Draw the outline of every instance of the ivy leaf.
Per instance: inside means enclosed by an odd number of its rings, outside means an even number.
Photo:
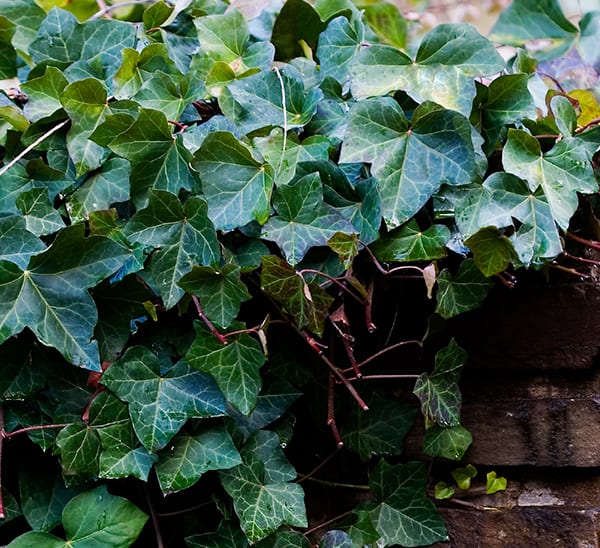
[[[379,399],[370,402],[368,412],[357,413],[342,427],[341,434],[343,439],[348,448],[356,452],[364,463],[376,455],[399,455],[402,451],[404,438],[412,427],[416,413],[415,409],[396,401]]]
[[[330,530],[322,536],[319,542],[319,548],[353,548],[354,545],[351,536],[347,533],[343,531],[337,530]]]
[[[486,478],[486,494],[490,495],[495,493],[499,491],[506,490],[507,485],[507,481],[505,477],[498,477],[496,472],[492,471],[487,473]]]
[[[451,238],[450,230],[446,226],[437,224],[431,226],[424,231],[420,230],[416,221],[412,219],[400,228],[389,232],[371,245],[371,249],[379,261],[394,262],[400,261],[405,262],[440,259],[446,255],[446,245]]]
[[[191,197],[182,205],[176,196],[166,191],[154,190],[150,192],[148,206],[135,214],[124,227],[124,234],[132,241],[156,248],[150,260],[150,269],[166,308],[171,308],[180,300],[185,291],[177,284],[183,276],[191,271],[194,264],[211,265],[218,263],[220,255],[220,250],[215,230],[208,216],[208,206],[200,197]]]
[[[441,426],[455,426],[459,424],[462,399],[458,384],[461,369],[467,359],[467,354],[453,339],[448,346],[438,351],[436,355],[434,368],[431,374],[422,373],[416,381],[413,392],[421,402],[421,407],[427,427],[435,423]]]
[[[15,25],[5,17],[1,15],[0,20],[0,80],[12,78],[17,75],[17,55],[15,50],[12,45],[12,40],[15,33]]]
[[[392,466],[382,459],[371,474],[369,484],[378,504],[368,503],[366,507],[373,525],[385,543],[389,545],[399,544],[403,546],[414,546],[427,545],[448,539],[446,528],[433,503],[426,496],[426,471],[424,463],[412,462]]]
[[[229,132],[216,132],[208,135],[194,156],[193,167],[198,170],[202,181],[203,191],[209,206],[209,215],[217,230],[228,230],[243,226],[255,220],[264,225],[269,216],[271,192],[273,188],[273,168],[254,159],[248,149]]]
[[[461,425],[445,427],[434,425],[426,430],[423,442],[423,452],[428,455],[434,457],[442,457],[450,460],[461,461],[472,442],[472,437],[469,431]]]
[[[586,151],[571,140],[560,141],[548,152],[542,153],[539,141],[524,131],[511,129],[508,134],[508,139],[503,151],[503,164],[506,171],[526,180],[532,193],[541,188],[548,202],[553,218],[560,227],[566,230],[578,204],[577,192],[589,194],[598,191],[598,186]]]
[[[477,476],[478,472],[476,468],[473,465],[469,464],[465,467],[456,468],[450,472],[457,485],[460,489],[465,490],[469,489],[471,486],[471,480]]]
[[[319,35],[326,26],[313,6],[302,0],[287,0],[276,19],[273,27],[271,40],[276,49],[276,60],[286,61],[304,54],[300,41],[304,41],[313,51],[316,49]],[[298,21],[302,21],[303,25],[298,25]]]
[[[157,110],[163,112],[168,120],[177,121],[181,115],[186,106],[192,102],[197,95],[191,81],[191,77],[180,75],[172,75],[156,70],[149,78],[145,79],[137,92],[133,98],[136,101],[144,108]]]
[[[528,74],[510,74],[500,76],[491,82],[488,88],[477,85],[478,92],[475,101],[476,108],[470,118],[473,122],[477,121],[481,128],[485,141],[484,149],[487,154],[491,154],[501,133],[502,128],[510,124],[519,122],[524,119],[535,119],[537,115],[534,101],[528,89]]]
[[[37,236],[40,236],[52,234],[65,227],[65,225],[59,212],[54,208],[50,202],[47,189],[43,188],[34,188],[20,194],[16,199],[15,204],[22,212],[28,230]]]
[[[477,162],[472,140],[470,122],[459,113],[424,104],[417,108],[413,115],[411,129],[400,106],[392,98],[384,97],[358,102],[350,112],[345,140],[342,146],[340,162],[372,162],[371,172],[379,182],[384,219],[391,229],[409,220],[439,188],[442,183],[453,185],[467,184],[477,177]]]
[[[343,16],[331,19],[326,29],[320,34],[316,53],[320,63],[320,71],[323,78],[331,77],[343,84],[348,76],[348,68],[349,64],[358,52],[363,39],[364,30],[360,18],[356,17],[350,20]]]
[[[392,4],[383,3],[381,4],[372,4],[365,7],[364,14],[367,23],[374,32],[381,42],[402,49],[406,47],[407,27],[407,23],[398,7]]]
[[[250,295],[246,286],[240,279],[240,266],[229,263],[216,270],[212,268],[200,266],[194,266],[191,272],[182,277],[178,284],[185,292],[198,296],[204,312],[210,320],[220,327],[227,328],[235,319],[239,312],[241,303],[250,299]]]
[[[0,342],[28,327],[34,332],[40,341],[56,348],[73,364],[95,370],[100,370],[97,344],[91,341],[97,317],[96,307],[86,290],[117,270],[128,256],[130,252],[109,239],[97,236],[83,237],[84,225],[75,225],[61,231],[52,245],[44,252],[31,258],[27,270],[22,270],[12,263],[0,260],[0,302]]]
[[[333,208],[324,203],[321,180],[318,172],[302,177],[293,183],[277,188],[273,200],[273,205],[278,215],[270,219],[263,228],[262,237],[276,242],[283,251],[288,261],[292,265],[299,263],[310,248],[316,246],[325,246],[330,238],[334,236],[336,232],[353,233],[355,228]]]
[[[173,438],[168,446],[159,453],[159,460],[155,467],[156,472],[161,489],[164,494],[173,493],[189,487],[198,481],[203,474],[210,470],[225,470],[241,464],[242,460],[224,426],[207,428],[196,434],[191,434],[182,431]]]
[[[277,71],[263,71],[245,78],[236,80],[227,86],[227,92],[218,100],[224,115],[233,120],[243,133],[247,134],[257,129],[269,126],[278,126],[286,128],[302,127],[310,121],[322,96],[322,91],[318,88],[305,89],[303,79],[299,71],[289,64]]]
[[[492,282],[485,277],[477,267],[472,259],[467,259],[461,263],[458,273],[453,277],[447,269],[442,270],[437,278],[438,286],[436,312],[446,319],[479,307],[492,287]]]
[[[298,532],[284,529],[275,532],[265,539],[255,544],[256,548],[311,548],[311,544],[305,536]]]
[[[291,267],[284,260],[272,255],[262,257],[261,288],[281,305],[284,312],[292,318],[300,329],[307,328],[320,337],[323,331],[325,318],[334,299],[314,282],[307,282]]]
[[[129,412],[136,434],[146,449],[154,453],[164,447],[181,428],[188,418],[221,416],[225,412],[224,402],[221,395],[214,384],[208,376],[192,370],[184,363],[180,361],[165,372],[161,373],[159,359],[145,347],[132,347],[103,374],[103,384],[122,400],[129,404]]]
[[[16,215],[8,215],[10,216],[0,217],[0,259],[4,261],[10,261],[17,265],[20,269],[26,269],[31,257],[43,251],[46,247],[42,241],[35,235],[28,231],[24,217]]]
[[[184,359],[191,366],[213,377],[226,400],[237,408],[242,414],[247,415],[254,409],[262,383],[259,370],[266,361],[260,343],[249,335],[244,333],[228,340],[226,344],[222,344],[206,327],[196,323],[196,337]]]
[[[34,41],[37,35],[39,27],[46,15],[43,9],[34,2],[27,0],[0,0],[0,14],[15,26],[15,33],[12,42],[15,48],[23,52],[27,52],[29,44]]]
[[[510,240],[505,236],[495,227],[487,227],[480,230],[475,234],[466,240],[465,243],[472,251],[475,264],[484,275],[488,277],[498,274],[506,270],[511,263],[517,262],[519,258]]]
[[[549,0],[543,4],[530,0],[517,0],[503,10],[491,32],[490,37],[494,41],[509,45],[520,46],[531,40],[552,39],[559,51],[564,51],[571,43],[577,34],[578,30],[564,15],[559,4],[556,0]]]
[[[193,535],[185,538],[186,545],[190,548],[248,548],[248,542],[246,537],[237,524],[223,520],[216,531],[197,535]]]
[[[99,435],[95,429],[83,423],[75,423],[67,426],[61,430],[56,438],[56,445],[61,456],[61,461],[63,476],[68,484],[74,484],[98,475],[98,463],[101,450]]]
[[[252,435],[241,450],[241,455],[243,463],[230,470],[219,473],[222,485],[233,499],[234,509],[240,520],[242,529],[251,543],[261,540],[279,528],[283,524],[300,527],[306,527],[307,523],[303,498],[304,494],[300,485],[291,482],[296,478],[296,473],[283,454],[276,434],[268,431],[259,431]]]
[[[504,67],[504,63],[492,44],[470,25],[464,24],[443,24],[437,26],[424,37],[413,61],[409,56],[390,46],[372,45],[361,49],[350,69],[352,95],[359,100],[372,96],[382,96],[392,91],[403,90],[416,102],[432,101],[448,109],[457,111],[468,116],[476,93],[473,78],[480,76],[486,76],[502,71]]]
[[[132,165],[131,184],[131,197],[137,208],[145,207],[150,189],[164,190],[177,195],[181,189],[190,190],[196,189],[198,180],[189,166],[191,155],[183,145],[181,135],[172,136],[165,116],[162,112],[141,108],[136,118],[122,113],[110,115],[90,136],[92,140],[130,161]]]

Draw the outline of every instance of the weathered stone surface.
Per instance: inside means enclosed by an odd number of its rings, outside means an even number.
[[[597,335],[600,324],[600,285],[592,283],[518,287],[514,289],[498,288],[486,299],[481,308],[473,312],[459,316],[452,320],[452,330],[457,340],[469,353],[469,367],[490,368],[584,369],[592,367],[600,349],[600,339]]]

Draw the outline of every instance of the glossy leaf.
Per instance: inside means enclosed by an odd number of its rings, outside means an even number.
[[[190,272],[194,264],[213,265],[219,261],[220,252],[215,230],[209,218],[207,205],[201,198],[191,197],[182,205],[176,196],[168,192],[155,190],[150,193],[147,207],[137,212],[128,222],[123,232],[130,240],[155,248],[150,264],[150,269],[166,308],[171,308],[180,300],[185,292],[177,283],[184,275]]]
[[[448,346],[437,352],[435,359],[435,365],[433,370],[430,374],[426,373],[421,374],[415,383],[413,392],[421,402],[421,407],[427,426],[435,423],[443,427],[455,426],[459,424],[462,399],[458,384],[461,369],[467,357],[466,353],[453,339]]]
[[[498,477],[496,472],[492,471],[487,474],[486,480],[487,478],[486,489],[486,494],[493,494],[499,491],[505,490],[507,486],[507,481],[505,477]]]
[[[356,18],[349,20],[344,15],[330,20],[327,27],[320,35],[316,54],[320,62],[320,71],[323,77],[331,77],[342,83],[348,78],[348,65],[358,52],[363,39],[363,27],[360,19]]]
[[[373,495],[379,502],[369,506],[369,515],[375,528],[385,543],[407,546],[429,545],[435,542],[447,540],[447,532],[442,520],[431,501],[425,496],[426,472],[424,463],[413,462],[391,466],[385,460],[381,460],[371,474],[369,482]]]
[[[510,264],[518,261],[518,257],[510,240],[497,229],[493,227],[488,227],[482,229],[465,241],[465,243],[472,251],[475,264],[484,275],[488,277],[502,272],[508,268]]]
[[[446,245],[451,237],[449,229],[443,225],[433,225],[424,231],[420,230],[416,222],[412,220],[400,228],[390,232],[382,237],[371,246],[371,250],[380,261],[393,262],[404,262],[430,260],[442,258],[446,255]]]
[[[465,467],[460,467],[455,469],[451,471],[451,475],[456,482],[459,488],[465,490],[470,488],[471,484],[471,479],[476,478],[478,471],[473,465],[469,464]]]
[[[196,483],[203,474],[210,470],[225,470],[241,464],[241,458],[229,435],[223,427],[212,427],[195,434],[181,432],[172,439],[168,446],[162,450],[155,468],[159,483],[164,494],[176,492],[187,488]]]
[[[167,371],[161,374],[159,359],[145,347],[132,347],[103,374],[103,382],[115,395],[129,404],[129,412],[136,434],[146,449],[153,452],[163,448],[181,428],[189,418],[221,416],[225,410],[222,397],[214,384],[208,376],[191,369],[183,362],[178,362]]]
[[[471,435],[467,429],[460,425],[445,427],[434,425],[426,430],[423,442],[423,449],[424,453],[433,457],[441,457],[455,461],[460,461],[471,444],[473,440]]]
[[[254,409],[262,383],[259,370],[266,361],[260,343],[249,335],[244,333],[228,339],[227,344],[222,344],[206,327],[196,324],[196,337],[185,357],[186,363],[204,373],[212,376],[227,401],[234,405],[242,414],[247,415]]]
[[[252,435],[241,450],[243,463],[230,470],[218,473],[224,488],[233,499],[234,509],[240,520],[242,529],[251,543],[266,537],[283,524],[305,528],[307,524],[303,500],[304,494],[301,486],[291,481],[297,476],[281,450],[276,434],[268,431],[259,431]]]

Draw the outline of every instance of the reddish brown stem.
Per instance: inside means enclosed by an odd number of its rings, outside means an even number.
[[[563,252],[562,256],[567,259],[573,260],[587,264],[595,265],[596,266],[600,266],[600,261],[583,257],[576,256],[569,253],[565,251],[566,252]]]
[[[205,314],[198,299],[195,295],[192,295],[192,299],[193,301],[199,316],[203,321],[208,328],[217,339],[224,345],[228,344],[227,338],[216,329],[215,327]]]
[[[57,424],[39,425],[26,427],[10,432],[6,432],[3,428],[0,432],[0,437],[6,439],[25,433],[34,431],[50,429],[56,429],[65,427],[70,425],[68,422],[63,424]]]
[[[6,516],[2,490],[2,484],[3,486],[2,477],[2,465],[3,445],[4,435],[0,435],[0,519],[4,520]],[[0,405],[0,433],[4,434],[4,417],[3,406]]]
[[[583,245],[589,247],[593,249],[600,250],[600,242],[593,240],[586,239],[576,235],[571,232],[565,232],[566,237]]]
[[[571,275],[576,276],[584,280],[590,279],[590,276],[581,272],[580,272],[575,269],[569,268],[559,264],[552,262],[550,265],[551,267]]]
[[[337,425],[335,418],[334,399],[334,378],[331,372],[328,377],[328,394],[327,417],[327,423],[330,427],[335,441],[338,448],[342,448],[344,444],[341,438]]]
[[[352,377],[348,379],[349,381],[362,380],[369,380],[402,379],[417,379],[421,375],[415,374],[377,374],[373,375],[363,375],[360,377]]]
[[[376,330],[376,326],[372,320],[372,308],[374,287],[374,283],[369,283],[367,290],[368,295],[367,300],[365,307],[365,320],[368,332],[372,333]]]
[[[593,126],[600,124],[600,117],[598,117],[585,124],[581,127],[576,129],[574,133],[580,133],[584,131],[590,127]]]
[[[406,341],[402,341],[389,346],[381,350],[370,356],[361,362],[357,364],[358,368],[361,368],[365,365],[378,358],[384,354],[390,351],[403,346],[410,344],[416,344],[422,348],[423,344],[421,340],[408,340]]]

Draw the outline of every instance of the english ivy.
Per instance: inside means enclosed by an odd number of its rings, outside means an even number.
[[[423,455],[460,461],[474,440],[461,422],[460,372],[468,356],[447,331],[456,317],[480,306],[494,286],[513,285],[524,269],[586,274],[573,268],[572,239],[584,244],[597,224],[597,152],[600,146],[597,44],[600,12],[586,13],[577,24],[565,17],[556,1],[515,0],[501,15],[488,39],[468,24],[441,24],[423,35],[391,4],[343,0],[304,1],[149,0],[136,2],[37,0],[0,0],[0,389],[0,456],[17,474],[1,477],[0,536],[9,546],[153,545],[293,547],[416,546],[447,540],[447,530],[427,491],[429,479],[424,464],[404,457],[404,443],[421,409]],[[343,500],[344,517],[330,521],[327,485],[361,493]],[[505,488],[505,479],[488,474],[488,493]],[[413,300],[419,302],[418,321],[402,321]],[[508,61],[499,56],[498,45],[514,46]],[[564,78],[559,65],[564,55],[573,70]],[[2,443],[15,435],[29,438],[17,446]]]

